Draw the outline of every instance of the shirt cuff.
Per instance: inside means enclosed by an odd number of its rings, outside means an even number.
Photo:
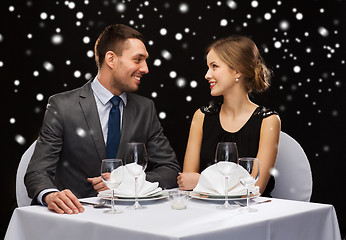
[[[59,192],[59,190],[58,189],[50,188],[51,189],[46,189],[41,191],[38,195],[37,197],[37,201],[42,205],[45,206],[47,206],[47,203],[44,201],[43,196],[48,193],[53,192]]]

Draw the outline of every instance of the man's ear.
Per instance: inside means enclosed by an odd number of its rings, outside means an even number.
[[[112,51],[107,51],[105,55],[105,62],[107,65],[108,66],[112,69],[114,68],[115,64],[116,61],[118,56]]]

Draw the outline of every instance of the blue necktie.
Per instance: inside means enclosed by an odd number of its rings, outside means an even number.
[[[119,96],[113,96],[110,101],[113,105],[110,111],[109,116],[108,125],[107,146],[106,145],[107,158],[115,158],[117,153],[121,134],[120,131],[120,115],[119,104],[121,100]]]

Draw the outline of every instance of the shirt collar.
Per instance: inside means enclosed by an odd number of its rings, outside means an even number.
[[[91,86],[93,91],[100,101],[105,105],[109,102],[109,101],[114,95],[107,89],[98,81],[97,77],[96,76],[92,82],[91,81]],[[123,92],[119,97],[121,98],[124,105],[125,107],[127,103],[127,96],[126,92]]]

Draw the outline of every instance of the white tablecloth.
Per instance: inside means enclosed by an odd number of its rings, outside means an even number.
[[[269,203],[259,204],[252,207],[259,211],[249,213],[240,211],[240,208],[227,211],[216,209],[216,201],[191,200],[186,210],[172,210],[167,199],[145,202],[148,208],[143,210],[127,210],[126,206],[133,203],[117,203],[117,208],[123,210],[123,213],[112,215],[103,213],[104,209],[96,209],[85,205],[85,213],[73,215],[60,215],[52,212],[42,206],[32,206],[15,209],[10,222],[5,238],[6,240],[19,239],[47,239],[51,240],[72,239],[76,240],[81,239],[148,239],[152,240],[159,239],[228,239],[240,240],[244,239],[273,240],[341,240],[336,214],[332,205],[276,199]],[[98,198],[90,198],[89,201],[98,201]],[[263,201],[266,198],[258,198]]]

